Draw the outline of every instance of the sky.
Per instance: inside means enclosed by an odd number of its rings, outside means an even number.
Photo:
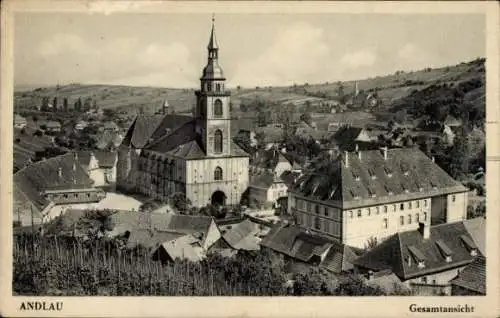
[[[451,65],[485,56],[485,19],[483,15],[472,14],[356,14],[325,13],[321,14],[221,14],[215,16],[216,35],[219,46],[219,61],[230,87],[242,86],[246,87],[331,82],[339,80],[352,80],[393,73],[398,70],[416,70],[428,67]],[[193,13],[172,14],[158,13],[121,13],[105,14],[69,13],[25,13],[16,13],[14,25],[14,82],[16,86],[40,86],[71,83],[169,87],[176,88],[197,87],[207,56],[207,47],[211,26],[211,14]]]

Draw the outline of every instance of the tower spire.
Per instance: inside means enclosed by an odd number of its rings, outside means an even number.
[[[216,40],[215,29],[215,16],[216,15],[212,14],[212,26],[210,38],[208,46],[208,50],[216,50],[218,49],[218,45]]]

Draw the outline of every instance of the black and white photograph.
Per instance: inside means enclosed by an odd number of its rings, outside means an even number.
[[[487,15],[482,11],[433,13],[294,11],[235,11],[212,8],[190,12],[154,11],[155,4],[143,5],[149,10],[99,9],[96,2],[84,11],[56,10],[14,12],[11,17],[12,55],[12,123],[2,119],[3,129],[9,129],[9,166],[2,166],[9,174],[11,206],[2,208],[9,215],[12,264],[11,288],[13,297],[51,297],[52,302],[22,301],[17,312],[36,315],[35,310],[62,311],[63,302],[56,299],[68,296],[292,296],[362,297],[367,296],[487,296],[487,265],[497,254],[487,259],[487,198],[497,195],[497,188],[487,187],[487,71],[498,75],[498,68],[489,70]],[[441,303],[412,304],[407,312],[472,313],[468,298],[444,298]]]

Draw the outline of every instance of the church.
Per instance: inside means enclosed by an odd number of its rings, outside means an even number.
[[[226,80],[218,61],[219,48],[216,40],[214,20],[212,26],[208,47],[208,60],[200,79],[200,89],[196,91],[196,104],[194,116],[171,114],[161,114],[149,115],[139,114],[131,125],[118,151],[117,174],[117,189],[129,193],[139,193],[159,201],[166,202],[173,194],[180,193],[185,195],[194,207],[202,207],[208,204],[223,205],[239,204],[243,192],[248,188],[249,172],[249,155],[233,142],[231,134],[230,93],[226,86]]]

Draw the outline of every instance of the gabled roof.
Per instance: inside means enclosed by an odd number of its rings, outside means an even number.
[[[381,150],[361,151],[361,160],[355,152],[348,152],[347,158],[338,158],[324,164],[314,171],[301,175],[289,190],[302,196],[323,201],[328,201],[332,204],[346,208],[351,208],[366,205],[380,204],[402,200],[414,199],[444,194],[468,191],[461,183],[455,180],[430,159],[421,151],[415,148],[387,149],[387,157],[385,161]],[[348,165],[344,164],[347,159]]]
[[[334,273],[338,273],[346,271],[353,269],[353,261],[359,257],[349,246],[334,242],[328,253],[323,261],[320,266]]]
[[[92,151],[78,151],[78,159],[81,165],[86,166],[88,166],[90,162],[90,154],[93,153],[97,161],[98,161],[99,167],[105,168],[114,166],[116,159],[117,153],[114,151],[109,151],[96,150]]]
[[[186,259],[190,261],[201,261],[204,257],[204,251],[200,244],[200,240],[193,236],[188,234],[189,235],[184,235],[162,243],[160,247],[164,249],[171,259]]]
[[[357,266],[375,271],[380,271],[389,269],[402,279],[404,280],[450,269],[469,264],[474,258],[468,249],[462,241],[461,236],[471,239],[462,221],[434,226],[430,228],[430,235],[428,239],[424,239],[421,233],[417,230],[398,233],[390,237],[377,246],[363,255],[354,262]],[[446,258],[443,254],[437,243],[439,241],[444,242],[452,252],[451,261],[447,262]],[[419,262],[423,262],[425,266],[421,267],[417,266]]]
[[[486,234],[486,219],[483,217],[477,217],[472,219],[468,219],[464,221],[464,225],[471,236],[473,240],[482,254],[485,254]]]
[[[259,250],[259,239],[255,236],[259,231],[259,226],[251,221],[247,219],[232,226],[223,236],[223,238],[233,249],[254,250]]]
[[[314,233],[307,233],[304,229],[297,226],[283,224],[281,223],[274,226],[268,234],[261,242],[260,245],[271,249],[303,262],[309,262],[313,256],[320,256],[326,253],[325,257],[319,266],[332,272],[339,273],[343,271],[347,271],[353,268],[352,262],[358,257],[354,250],[347,246],[330,239]]]
[[[181,115],[143,115],[141,114],[137,116],[128,130],[126,135],[122,143],[128,146],[132,146],[136,148],[143,148],[147,143],[164,135],[168,130],[172,130],[182,125],[193,118]]]
[[[213,220],[211,217],[201,216],[192,216],[169,213],[148,213],[132,211],[119,211],[111,216],[112,219],[115,225],[114,234],[118,235],[128,231],[132,232],[140,229],[147,230],[151,230],[155,232],[174,232],[186,234],[202,233],[206,237]]]
[[[180,237],[186,235],[184,234],[175,232],[159,231],[154,231],[147,229],[140,229],[131,231],[130,235],[127,241],[127,247],[132,248],[136,246],[142,246],[149,249],[157,247],[163,243]]]
[[[18,114],[14,114],[14,123],[27,123],[27,119],[25,117],[21,116]]]
[[[58,156],[34,163],[20,170],[14,174],[14,183],[18,193],[21,192],[34,204],[41,210],[48,204],[47,200],[43,198],[43,191],[47,190],[64,189],[78,189],[91,188],[94,183],[77,161],[75,164],[75,158],[74,153],[68,153],[63,155]]]
[[[486,259],[482,256],[478,256],[474,261],[467,266],[459,273],[457,277],[450,281],[450,285],[455,285],[484,295],[486,295]]]
[[[174,156],[181,157],[187,159],[201,159],[207,157],[204,147],[201,135],[197,131],[198,122],[194,119],[191,119],[183,124],[183,125],[173,130],[146,144],[145,149],[163,153],[168,153]],[[231,156],[248,156],[248,154],[241,149],[233,140],[230,140]]]
[[[61,127],[61,123],[57,121],[50,120],[45,123],[45,125],[46,127],[51,128],[59,128]]]

